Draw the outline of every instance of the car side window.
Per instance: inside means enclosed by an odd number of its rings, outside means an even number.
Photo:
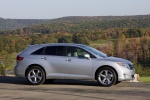
[[[37,50],[30,54],[33,55],[41,55],[44,50],[45,47],[44,47],[42,48],[41,48]]]
[[[84,57],[85,54],[88,54],[85,50],[77,48],[76,47],[77,51],[78,57]]]
[[[89,54],[89,53],[82,49],[75,47],[67,47],[67,56],[74,57],[82,57],[83,58],[85,54]]]
[[[64,46],[49,46],[45,48],[45,50],[44,55],[49,55],[60,56],[64,56]]]
[[[67,47],[67,56],[74,57],[78,57],[76,48],[74,47]]]

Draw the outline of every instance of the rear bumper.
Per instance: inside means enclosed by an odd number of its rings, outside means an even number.
[[[14,74],[17,76],[21,77],[25,77],[25,73],[24,72],[20,67],[16,65],[14,68]]]

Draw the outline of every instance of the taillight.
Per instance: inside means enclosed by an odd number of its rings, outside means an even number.
[[[20,61],[24,59],[25,58],[21,57],[18,55],[16,58],[16,60]]]

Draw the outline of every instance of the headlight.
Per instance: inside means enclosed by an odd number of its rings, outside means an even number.
[[[129,69],[130,69],[130,67],[127,63],[117,62],[118,65],[125,67]]]

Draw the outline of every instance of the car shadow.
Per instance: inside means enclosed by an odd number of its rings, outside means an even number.
[[[76,85],[91,86],[98,86],[98,83],[96,81],[86,80],[70,80],[72,79],[68,80],[61,79],[59,80],[55,80],[52,82],[51,82],[47,80],[43,85]],[[26,79],[26,78],[19,77],[13,76],[0,76],[0,83],[13,84],[28,85],[29,85],[29,84]]]
[[[12,84],[16,84],[27,85],[28,83],[26,79],[24,78],[13,76],[0,76],[0,83]]]
[[[96,81],[86,80],[77,80],[67,79],[63,80],[65,79],[61,79],[57,80],[52,81],[54,82],[49,82],[47,81],[43,84],[47,85],[51,84],[52,85],[57,85],[55,84],[60,85],[77,85],[90,86],[99,86],[97,82]]]

